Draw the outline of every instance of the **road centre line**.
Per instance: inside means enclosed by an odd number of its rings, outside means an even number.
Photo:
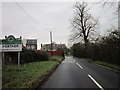
[[[76,64],[82,69],[82,65],[81,67],[77,62]]]
[[[102,90],[104,90],[102,86],[90,75],[87,76],[91,79],[92,79],[93,82]]]

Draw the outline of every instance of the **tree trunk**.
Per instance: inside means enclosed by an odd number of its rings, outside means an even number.
[[[85,42],[85,51],[84,49],[85,53],[85,57],[86,59],[88,55],[87,54],[88,45],[88,41],[87,37],[84,38]]]

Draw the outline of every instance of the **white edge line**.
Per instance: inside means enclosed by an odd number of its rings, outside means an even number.
[[[82,69],[82,65],[81,67],[77,62],[76,64]]]
[[[102,86],[96,81],[95,80],[91,75],[89,75],[87,76],[91,78],[89,79],[92,79],[95,84],[102,90],[104,90]]]

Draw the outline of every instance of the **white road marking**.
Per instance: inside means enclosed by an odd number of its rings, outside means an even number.
[[[104,90],[102,86],[90,75],[87,76],[91,79],[92,79],[95,84],[102,90]]]
[[[76,61],[74,60],[66,60],[61,63],[74,63]]]
[[[81,67],[77,62],[76,64],[82,69],[82,65]]]

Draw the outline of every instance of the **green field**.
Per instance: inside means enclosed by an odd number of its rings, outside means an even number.
[[[35,88],[39,86],[49,75],[50,73],[54,71],[54,70],[57,66],[58,64],[59,66],[59,62],[62,61],[62,57],[57,56],[53,56],[49,61],[44,61],[29,63],[21,65],[19,67],[16,65],[9,65],[4,69],[2,73],[3,75],[3,80],[2,85],[3,83],[3,88]]]

